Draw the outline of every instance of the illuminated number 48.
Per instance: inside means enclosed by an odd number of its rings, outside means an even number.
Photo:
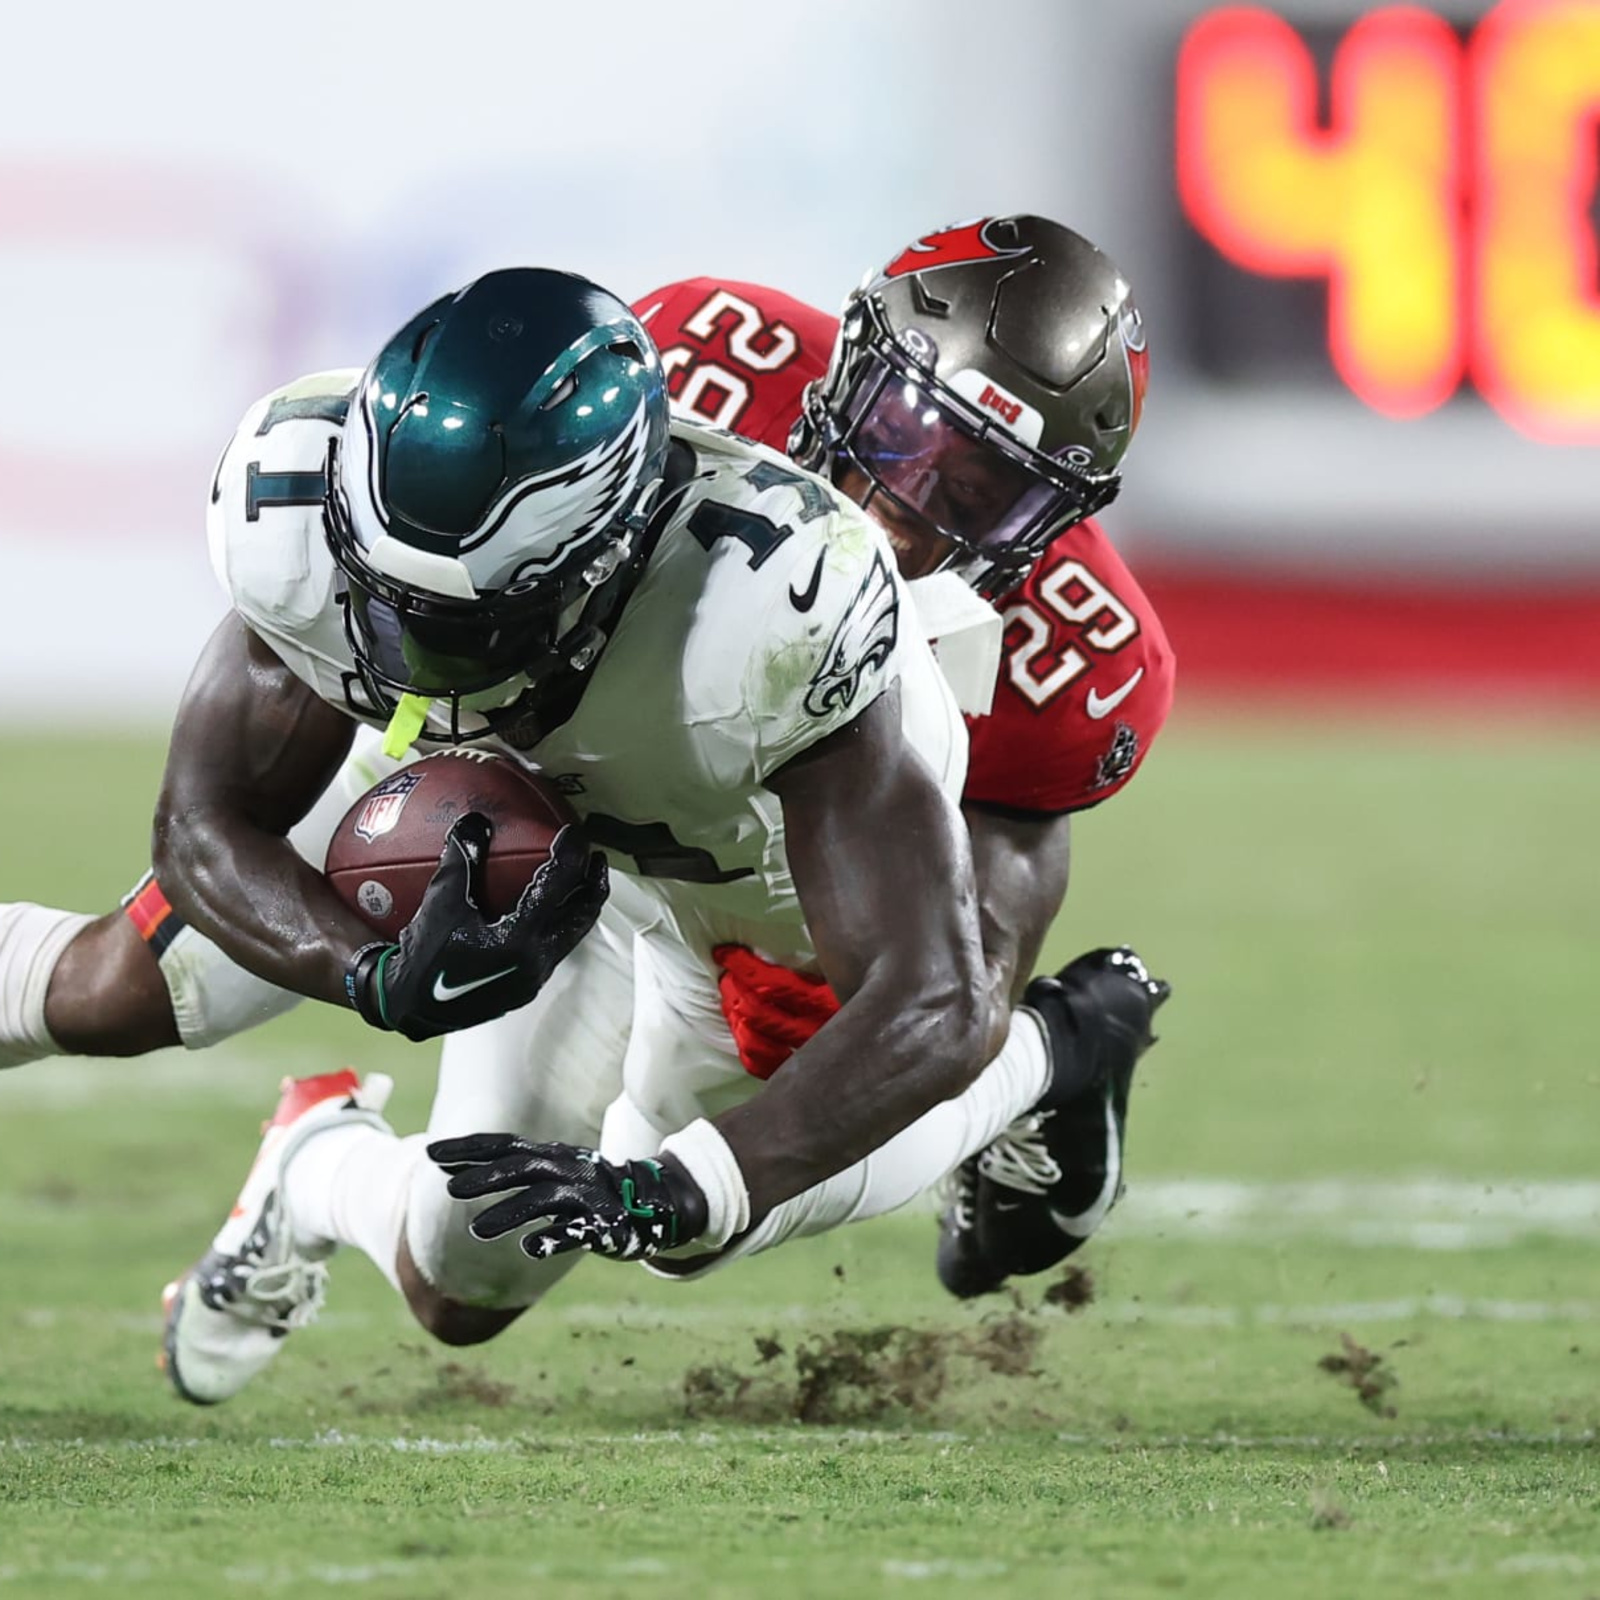
[[[1208,240],[1243,268],[1264,274],[1326,276],[1330,283],[1329,341],[1339,375],[1364,401],[1391,415],[1418,416],[1443,402],[1466,374],[1504,417],[1534,436],[1573,442],[1600,441],[1600,302],[1595,283],[1595,241],[1587,210],[1596,185],[1595,123],[1600,113],[1600,8],[1590,0],[1507,0],[1489,13],[1464,45],[1447,22],[1412,5],[1375,10],[1350,28],[1337,51],[1331,81],[1331,127],[1318,128],[1316,66],[1291,24],[1262,9],[1229,6],[1204,16],[1184,39],[1178,70],[1178,185],[1185,212]]]

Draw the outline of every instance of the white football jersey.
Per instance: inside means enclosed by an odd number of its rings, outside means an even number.
[[[794,960],[810,954],[785,854],[780,804],[765,782],[782,765],[853,718],[897,680],[906,734],[949,798],[958,799],[965,770],[966,730],[881,533],[856,507],[770,449],[678,419],[672,435],[695,451],[696,472],[677,502],[570,719],[525,751],[492,737],[483,742],[539,767],[561,787],[615,871],[641,879],[691,916],[706,940],[737,939]],[[360,372],[345,370],[304,378],[252,406],[225,452],[213,483],[207,528],[213,564],[236,610],[323,699],[357,717],[348,695],[357,678],[343,616],[342,579],[323,536],[322,501],[328,450]]]

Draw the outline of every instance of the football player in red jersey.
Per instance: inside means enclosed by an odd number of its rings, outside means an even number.
[[[1127,284],[1116,266],[1079,235],[1038,217],[1018,216],[967,223],[920,238],[849,299],[841,322],[768,288],[704,278],[674,285],[635,303],[660,348],[676,404],[714,423],[783,448],[864,505],[886,529],[908,578],[955,568],[998,605],[1006,630],[991,713],[973,721],[965,805],[977,867],[986,955],[998,986],[1021,995],[1067,884],[1071,814],[1113,795],[1134,773],[1170,708],[1174,659],[1151,608],[1091,516],[1116,493],[1118,464],[1138,421],[1147,369],[1143,331]],[[201,960],[155,884],[147,879],[121,912],[94,920],[30,907],[0,907],[0,1066],[52,1052],[129,1055],[180,1042],[198,1047],[274,1014],[255,983]],[[973,1294],[1062,1258],[1096,1227],[1118,1191],[1128,1083],[1141,1044],[1130,1041],[1085,1105],[1053,1110],[1051,1129],[1017,1125],[959,1170],[941,1238],[940,1276],[956,1294]],[[724,1006],[750,1071],[768,1077],[835,1009],[825,985],[733,947],[724,952]],[[1060,1205],[1063,1165],[1080,1178],[1081,1204]]]
[[[1172,706],[1175,658],[1154,610],[1092,515],[1115,495],[1119,463],[1140,419],[1149,364],[1143,326],[1128,285],[1116,265],[1076,233],[1039,217],[1017,216],[962,224],[919,239],[851,297],[838,320],[770,288],[703,277],[668,286],[634,302],[661,351],[676,405],[789,453],[861,503],[885,527],[907,578],[954,566],[999,608],[1005,627],[999,676],[989,714],[969,719],[970,754],[963,802],[974,850],[986,955],[998,984],[1025,1003],[1029,976],[1068,885],[1071,816],[1116,794],[1136,772]],[[1120,1191],[1121,1142],[1134,1055],[1111,1071],[1112,1132],[1092,1104],[1081,1136],[1082,1202],[1064,1234],[1039,1199],[1036,1175],[1060,1166],[1063,1127],[1045,1150],[1037,1127],[1017,1125],[953,1174],[939,1242],[940,1279],[958,1296],[986,1292],[1011,1274],[1053,1266],[1097,1227]],[[835,1000],[820,980],[772,966],[747,949],[723,949],[723,1004],[748,1070],[767,1077],[832,1013]]]

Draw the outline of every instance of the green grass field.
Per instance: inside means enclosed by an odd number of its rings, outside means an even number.
[[[1079,825],[1073,890],[1051,956],[1127,938],[1176,986],[1133,1101],[1129,1199],[1080,1258],[1093,1280],[1028,1279],[1016,1299],[956,1305],[935,1284],[929,1216],[902,1215],[786,1248],[694,1286],[659,1285],[634,1269],[588,1262],[538,1311],[491,1346],[456,1352],[427,1344],[365,1261],[337,1263],[328,1315],[230,1406],[201,1412],[172,1399],[155,1370],[160,1285],[201,1250],[242,1178],[279,1077],[341,1063],[396,1071],[393,1121],[408,1130],[426,1116],[431,1061],[315,1007],[211,1055],[41,1064],[0,1079],[0,1597],[286,1595],[879,1596],[1600,1596],[1599,1048],[1600,879],[1590,835],[1600,804],[1600,744],[1590,726],[1193,715],[1173,729],[1129,793]],[[0,786],[0,896],[105,908],[140,869],[160,741],[26,739],[7,747]]]

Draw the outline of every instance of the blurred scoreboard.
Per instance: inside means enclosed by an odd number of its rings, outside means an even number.
[[[1161,106],[1161,151],[1130,163],[1120,208],[1098,196],[1152,326],[1152,402],[1127,501],[1153,542],[1311,561],[1529,572],[1600,566],[1600,0],[1506,0],[1497,6],[1322,4],[1127,7],[1098,42],[1132,103]],[[1101,92],[1097,126],[1115,125],[1117,97]]]

